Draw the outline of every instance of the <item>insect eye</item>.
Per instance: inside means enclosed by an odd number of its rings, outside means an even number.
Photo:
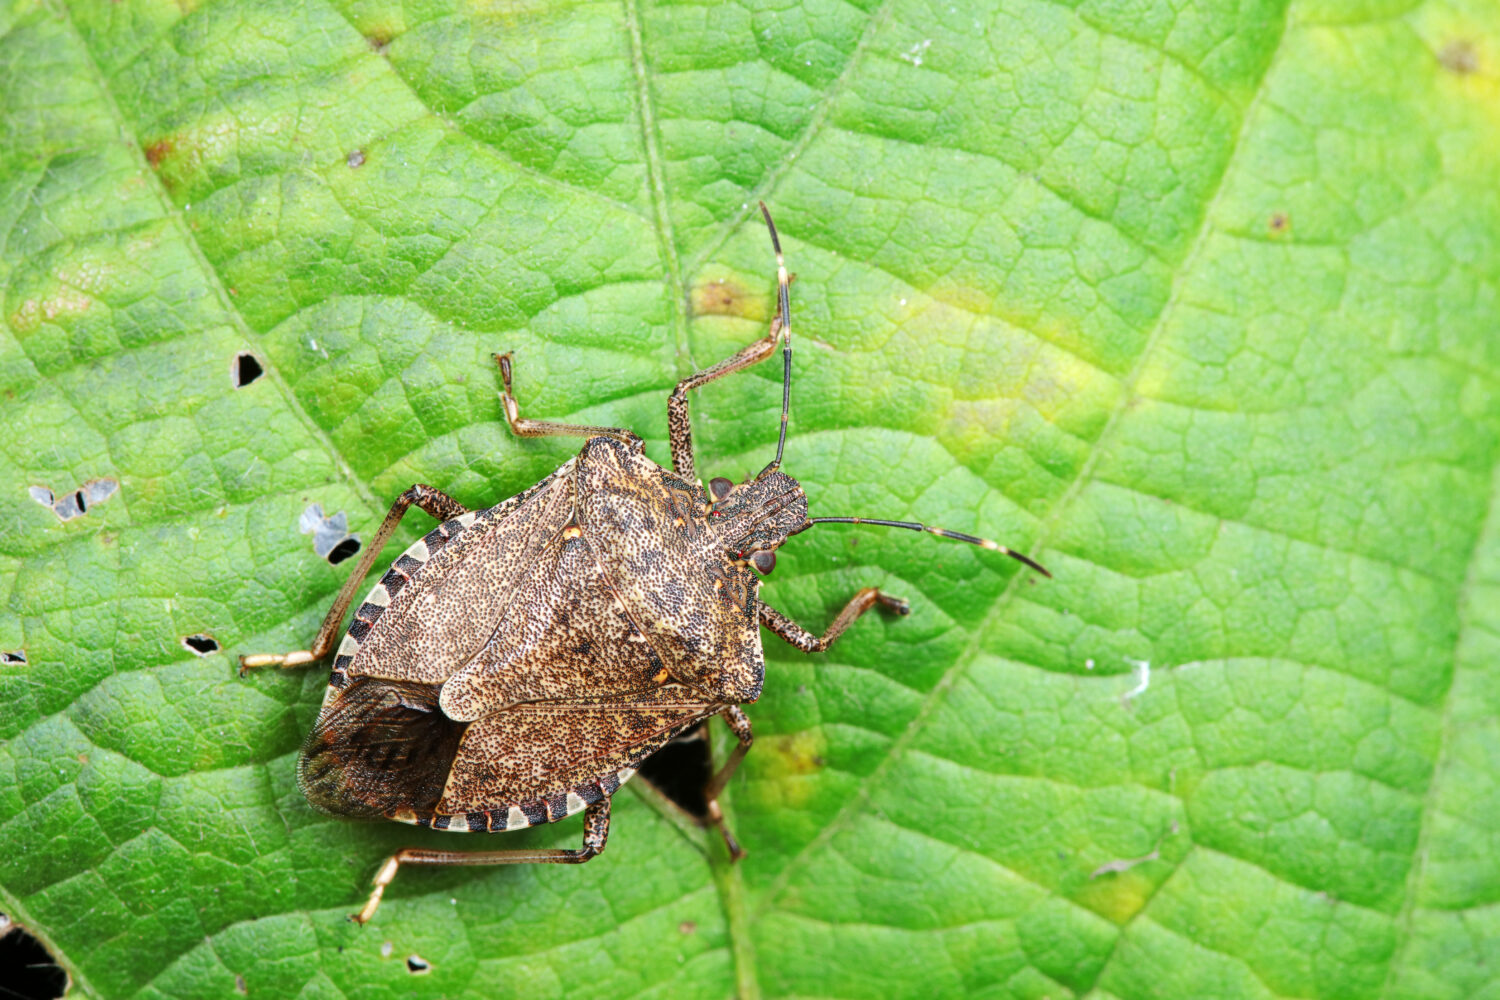
[[[761,550],[751,554],[750,561],[755,570],[762,576],[770,574],[776,565],[776,557],[774,551],[768,550]]]
[[[733,488],[733,484],[729,479],[721,477],[716,477],[711,480],[709,484],[709,489],[715,500],[721,500],[729,494]]]

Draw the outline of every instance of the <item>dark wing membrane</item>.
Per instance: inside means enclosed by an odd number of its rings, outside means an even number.
[[[608,783],[621,768],[633,767],[678,734],[714,712],[714,707],[684,700],[685,691],[674,686],[624,702],[599,704],[531,704],[515,706],[469,724],[453,762],[450,780],[436,811],[454,813],[502,809],[514,803],[563,795],[576,787],[602,780]]]
[[[298,767],[298,783],[309,801],[319,810],[330,814],[366,818],[385,816],[401,808],[431,810],[440,797],[468,724],[450,719],[439,710],[437,686],[364,677],[352,680],[324,709],[303,746]]]

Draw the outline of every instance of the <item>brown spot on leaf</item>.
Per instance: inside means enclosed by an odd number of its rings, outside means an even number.
[[[1288,215],[1283,212],[1276,212],[1272,214],[1268,223],[1268,229],[1274,236],[1288,231],[1290,227],[1290,220]]]
[[[1471,75],[1479,71],[1479,54],[1473,43],[1467,40],[1455,39],[1445,44],[1438,54],[1439,61],[1447,70],[1461,76]]]
[[[356,169],[362,166],[366,161],[365,153],[361,150],[357,149],[350,152],[347,157],[347,164],[352,169]]]
[[[745,312],[745,291],[742,286],[727,279],[721,278],[703,283],[694,286],[691,293],[692,307],[694,315],[725,315],[742,316]]]
[[[174,143],[169,139],[162,139],[143,148],[148,164],[154,169],[159,169],[160,165],[175,148]]]
[[[695,933],[698,926],[695,921],[685,920],[678,925],[679,932],[685,935],[690,935]]]

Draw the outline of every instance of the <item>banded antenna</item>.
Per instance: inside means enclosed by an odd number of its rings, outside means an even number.
[[[892,527],[923,532],[976,545],[987,550],[998,552],[1008,556],[1041,573],[1050,579],[1052,575],[1047,569],[1026,555],[987,539],[921,523],[858,517],[820,517],[807,520],[807,526],[823,523],[840,523]]]
[[[792,358],[791,323],[789,305],[789,277],[786,269],[777,231],[767,206],[762,200],[759,205],[769,230],[776,258],[778,271],[778,308],[784,340],[783,353],[784,372],[783,377],[783,394],[779,434],[775,459],[764,468],[756,478],[760,478],[778,469],[782,462],[788,425]]]

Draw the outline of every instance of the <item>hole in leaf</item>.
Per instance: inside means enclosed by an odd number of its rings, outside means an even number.
[[[220,646],[214,638],[206,634],[199,633],[183,637],[182,644],[186,647],[200,656],[206,656],[219,650]]]
[[[248,985],[243,975],[237,974],[235,978],[235,991],[243,996],[248,994]]]
[[[14,650],[12,651],[0,651],[0,663],[7,664],[25,664],[28,662],[24,650]]]
[[[60,520],[67,521],[80,517],[87,513],[90,507],[106,500],[119,490],[118,481],[106,477],[89,481],[59,498],[46,486],[32,486],[28,488],[29,495],[40,504],[50,508]]]
[[[637,777],[653,786],[667,799],[700,823],[708,823],[708,805],[704,792],[712,773],[711,749],[704,728],[700,726],[670,742],[644,761],[639,767]]]
[[[327,555],[327,561],[331,564],[336,565],[357,553],[360,548],[360,543],[357,538],[351,537],[346,538],[337,544]]]
[[[68,976],[39,940],[4,914],[0,914],[0,982],[6,983],[5,996],[35,1000],[50,1000],[63,996],[70,986]]]
[[[241,388],[257,380],[263,373],[263,368],[256,357],[248,352],[242,352],[235,356],[233,367],[234,388]]]
[[[320,503],[313,503],[307,507],[299,517],[299,528],[303,534],[312,534],[315,552],[335,566],[359,551],[360,545],[358,536],[348,533],[346,513],[342,511],[330,516],[325,515]]]
[[[428,973],[432,967],[426,960],[415,954],[407,956],[406,962],[409,972],[415,975],[419,975]]]

